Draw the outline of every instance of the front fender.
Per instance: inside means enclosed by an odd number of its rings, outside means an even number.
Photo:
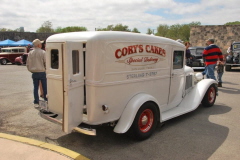
[[[125,108],[117,124],[114,129],[114,132],[119,133],[124,133],[128,131],[128,130],[131,126],[137,113],[139,109],[145,102],[152,101],[156,103],[159,107],[159,104],[157,100],[152,96],[148,94],[144,93],[140,93],[140,94],[135,95],[128,103]]]
[[[176,107],[170,110],[163,113],[162,114],[162,121],[166,121],[170,119],[174,118],[192,111],[196,109],[202,101],[209,87],[213,84],[217,85],[215,84],[217,83],[215,80],[211,79],[203,79],[194,86],[190,92],[186,94],[186,95],[182,100],[180,104]]]
[[[233,63],[233,56],[232,55],[228,55],[226,58],[226,63]]]
[[[204,79],[202,80],[196,84],[194,88],[193,88],[191,92],[190,92],[185,96],[183,100],[180,104],[181,105],[192,106],[192,110],[194,110],[198,107],[205,95],[209,87],[213,84],[217,85],[217,82],[215,80],[211,79]],[[218,90],[215,91],[218,92]]]

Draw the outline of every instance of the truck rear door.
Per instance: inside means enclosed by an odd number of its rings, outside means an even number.
[[[49,43],[47,44],[46,53],[46,66],[47,72],[46,70],[47,76],[47,88],[48,94],[47,92],[49,110],[59,115],[58,116],[59,123],[62,123],[63,107],[63,44],[61,43]]]
[[[77,42],[66,42],[63,46],[63,79],[63,89],[64,95],[63,93],[64,98],[63,101],[64,105],[63,110],[63,131],[67,133],[71,132],[74,128],[78,126],[82,121],[83,116],[84,96],[84,73],[83,52],[83,43]]]

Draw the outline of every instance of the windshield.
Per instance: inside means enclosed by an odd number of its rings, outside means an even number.
[[[202,56],[202,54],[204,50],[204,48],[198,48],[194,49],[190,49],[191,54],[195,56]]]
[[[203,48],[200,48],[196,50],[196,54],[200,56],[202,56],[202,54],[204,50]]]
[[[233,50],[240,50],[240,43],[235,43],[237,44],[233,44]]]
[[[190,51],[192,55],[196,55],[196,49],[190,49]]]

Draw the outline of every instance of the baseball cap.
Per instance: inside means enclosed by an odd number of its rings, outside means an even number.
[[[34,46],[37,46],[42,43],[41,42],[39,39],[34,39],[36,40],[32,40],[34,41],[32,42]]]

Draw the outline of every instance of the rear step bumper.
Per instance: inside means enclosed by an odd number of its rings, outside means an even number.
[[[42,111],[44,110],[39,110],[40,112],[39,113],[41,117],[51,122],[58,124],[62,124],[62,119],[59,115],[54,113],[50,114],[47,114]]]
[[[96,129],[87,128],[81,127],[76,127],[72,130],[74,131],[88,135],[95,136],[96,136]]]
[[[40,111],[39,113],[41,117],[51,122],[58,124],[62,124],[62,118],[57,114],[51,113],[53,114],[46,113],[45,114],[43,110],[38,110]],[[90,126],[88,125],[80,124],[79,126],[74,128],[73,131],[85,134],[87,135],[96,136],[96,129],[94,129]]]

